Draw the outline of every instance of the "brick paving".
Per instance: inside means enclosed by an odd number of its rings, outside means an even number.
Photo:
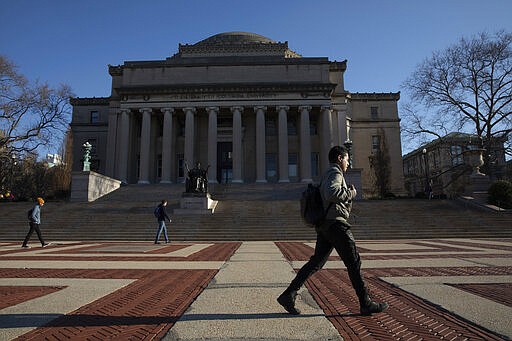
[[[215,277],[219,269],[201,268],[205,263],[226,262],[243,243],[176,243],[156,245],[147,243],[97,242],[84,243],[68,242],[55,244],[46,248],[20,249],[18,243],[3,243],[0,247],[0,323],[3,318],[13,325],[0,325],[0,340],[159,340],[164,338],[184,313]],[[306,282],[306,288],[344,340],[506,340],[510,338],[495,330],[441,306],[433,301],[392,283],[394,278],[424,279],[447,278],[445,285],[455,290],[471,294],[501,309],[510,309],[512,305],[512,265],[510,261],[512,254],[512,239],[490,240],[460,240],[437,239],[425,240],[361,242],[360,250],[363,262],[363,270],[370,292],[375,299],[388,302],[391,306],[385,313],[369,316],[359,316],[359,306],[345,269],[324,267]],[[63,311],[46,324],[18,323],[23,327],[15,337],[6,337],[7,332],[19,327],[11,318],[19,316],[9,311],[65,291],[65,279],[132,280],[127,284],[70,311]],[[310,242],[275,242],[285,258],[292,263],[309,259],[313,250]],[[95,269],[51,267],[61,261],[85,261],[99,264]],[[159,269],[137,268],[122,268],[123,264],[140,261],[159,262],[170,267]],[[385,262],[395,260],[410,260],[410,267],[372,266],[373,262]],[[63,285],[37,284],[44,279],[63,279]],[[465,260],[468,266],[450,266],[450,260]],[[120,268],[101,269],[102,262],[119,264]],[[421,261],[439,261],[439,266],[420,266]],[[30,267],[33,261],[46,261],[47,267]],[[335,251],[328,261],[334,264],[340,263]],[[172,264],[187,263],[188,268],[172,269]],[[10,263],[21,261],[27,264],[21,267],[8,267]],[[38,314],[29,310],[19,317],[29,318]],[[14,279],[24,281],[23,286],[8,282]],[[481,283],[476,280],[489,277],[489,282]],[[504,332],[512,333],[512,326]],[[453,277],[463,282],[453,282]],[[275,313],[281,313],[277,305]]]
[[[460,340],[499,340],[508,338],[492,332],[384,281],[380,278],[400,276],[405,277],[454,276],[503,276],[512,275],[512,266],[482,267],[455,267],[415,268],[413,262],[409,268],[393,268],[365,269],[365,260],[386,259],[418,259],[456,257],[487,258],[510,257],[510,255],[492,254],[495,250],[511,251],[509,246],[454,241],[452,246],[440,245],[435,251],[449,253],[434,255],[421,255],[425,250],[416,249],[379,251],[382,255],[372,255],[370,249],[359,247],[363,264],[363,272],[369,289],[374,299],[387,302],[391,307],[384,313],[371,316],[360,316],[359,305],[346,270],[342,269],[321,269],[306,282],[306,287],[345,340],[373,339],[378,340],[430,340],[437,339]],[[498,303],[509,306],[512,295],[512,285],[508,283],[495,283],[493,284],[448,284],[458,289],[467,291]],[[276,244],[289,261],[307,261],[313,252],[313,247],[300,242],[277,242]],[[490,253],[467,253],[462,256],[456,252],[468,251],[457,246],[488,249]],[[334,250],[328,261],[340,260]],[[432,245],[419,242],[409,242],[410,245]],[[418,253],[414,255],[400,255],[399,253],[408,253],[412,251]],[[446,243],[445,239],[432,242]],[[394,251],[395,255],[385,255]]]

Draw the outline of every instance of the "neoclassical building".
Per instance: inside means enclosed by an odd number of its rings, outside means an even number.
[[[209,182],[225,183],[306,182],[317,181],[328,165],[328,150],[332,145],[352,142],[353,168],[360,171],[363,190],[367,196],[373,192],[373,174],[369,164],[369,157],[384,137],[388,145],[392,172],[390,190],[398,195],[404,192],[399,121],[397,106],[400,93],[351,93],[345,89],[344,76],[348,62],[329,61],[327,57],[304,57],[288,48],[288,42],[277,42],[257,34],[241,32],[229,32],[215,35],[194,44],[179,45],[177,53],[163,60],[149,61],[126,61],[123,65],[109,66],[109,73],[112,78],[112,90],[109,97],[72,98],[73,111],[72,128],[74,140],[74,170],[81,170],[82,144],[88,141],[93,145],[93,170],[128,183],[170,183],[183,182],[187,169],[200,162],[202,168],[208,167]]]

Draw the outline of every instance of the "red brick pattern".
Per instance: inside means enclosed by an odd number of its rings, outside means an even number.
[[[448,284],[451,286],[485,298],[493,301],[497,303],[512,307],[512,283],[497,283],[495,284]]]
[[[128,270],[80,269],[36,269],[0,268],[0,278],[80,278],[103,279],[134,279],[134,282],[70,313],[57,318],[48,324],[33,330],[21,336],[16,340],[157,340],[162,338],[218,272],[217,270],[155,270],[133,269]],[[20,257],[15,254],[26,251],[22,249],[11,250],[3,252],[2,260],[12,259],[21,260],[84,260],[99,261],[103,260],[118,261],[134,260],[141,261],[227,261],[242,243],[216,243],[187,257],[139,257],[135,254],[124,257],[89,257],[59,256],[57,252],[52,255],[40,255],[28,257]],[[59,287],[0,287],[0,298],[3,306],[12,305],[59,290]],[[103,248],[116,243],[102,243],[99,247],[86,244],[81,248],[63,251],[68,254],[77,253],[96,252],[94,248]],[[192,244],[167,245],[163,244],[161,250],[169,252],[181,249]],[[51,252],[52,245],[44,250]],[[82,245],[78,243],[71,245]]]
[[[41,297],[60,290],[65,287],[56,287],[34,286],[0,286],[0,309],[2,309],[19,304],[26,301],[39,297]]]
[[[135,282],[114,292],[71,313],[57,318],[45,326],[37,328],[19,337],[18,340],[57,340],[74,339],[103,340],[107,339],[128,340],[139,340],[158,339],[163,337],[216,274],[218,270],[80,270],[50,270],[32,269],[28,270],[12,269],[0,269],[0,277],[37,278],[139,278]]]
[[[308,279],[306,286],[327,317],[345,340],[432,340],[436,339],[461,340],[501,340],[501,337],[471,323],[382,280],[378,277],[399,276],[404,277],[433,276],[512,275],[512,267],[470,267],[459,268],[455,267],[433,268],[391,268],[365,269],[363,260],[363,273],[372,296],[375,300],[387,302],[390,306],[386,312],[369,316],[360,316],[359,311],[359,304],[345,269],[322,269]],[[296,242],[275,242],[285,257],[291,261],[307,261],[313,252],[312,247]],[[460,288],[494,300],[504,296],[512,297],[510,285],[495,284],[489,285],[465,285]],[[402,259],[407,258],[394,255],[383,259]],[[426,258],[426,256],[416,255],[410,258]],[[366,255],[363,259],[375,259]],[[340,258],[331,256],[331,261]]]
[[[359,305],[346,271],[322,269],[307,281],[306,286],[317,302],[345,340],[358,340],[368,337],[377,340],[397,340],[401,339],[412,340],[429,340],[438,339],[461,340],[471,339],[478,340],[500,340],[500,337],[428,303],[417,297],[387,283],[365,272],[367,284],[372,296],[375,300],[387,302],[390,306],[386,312],[369,316],[360,316],[359,311]]]
[[[140,257],[136,254],[130,255],[128,252],[127,255],[122,257],[114,256],[92,256],[88,257],[82,255],[90,253],[96,248],[102,248],[111,244],[106,243],[99,246],[90,246],[84,245],[84,248],[51,252],[52,246],[45,248],[45,253],[33,256],[28,256],[20,257],[15,254],[22,252],[26,250],[11,250],[4,253],[1,260],[64,260],[87,261],[224,261],[230,258],[242,243],[237,242],[229,242],[227,243],[216,243],[187,257],[175,257],[171,256],[167,257],[158,256],[152,257]],[[166,252],[176,251],[182,248],[181,245],[174,245],[165,246],[161,247],[168,250]],[[74,254],[81,254],[81,256],[58,256],[58,254]],[[99,251],[99,253],[109,253]],[[190,246],[186,244],[184,247]]]

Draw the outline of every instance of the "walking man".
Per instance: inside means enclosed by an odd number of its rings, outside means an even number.
[[[30,210],[28,215],[29,223],[30,228],[23,242],[22,247],[24,248],[28,248],[28,242],[32,234],[35,230],[39,239],[43,248],[49,245],[49,243],[45,243],[42,237],[39,226],[41,222],[40,218],[40,214],[41,208],[44,204],[44,200],[40,197],[38,197],[35,206]]]
[[[166,207],[168,203],[166,200],[162,200],[155,210],[155,217],[157,218],[158,224],[158,229],[155,240],[154,244],[160,244],[159,239],[162,232],[163,230],[165,241],[165,243],[169,243],[165,222],[166,218],[170,224],[171,220],[166,212],[165,207]]]
[[[357,193],[353,185],[348,187],[343,176],[349,165],[348,152],[343,146],[333,146],[329,152],[330,167],[322,177],[320,189],[324,207],[327,211],[324,222],[316,226],[317,238],[314,254],[310,259],[299,271],[286,290],[276,300],[291,314],[301,314],[295,306],[295,299],[298,291],[308,277],[323,267],[334,248],[342,259],[348,271],[349,277],[358,297],[360,305],[360,311],[363,316],[381,312],[388,308],[388,304],[374,302],[370,297],[361,272],[361,262],[351,230],[351,225],[347,222],[352,205],[352,199],[356,197]]]

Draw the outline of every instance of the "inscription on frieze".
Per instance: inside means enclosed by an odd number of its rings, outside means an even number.
[[[263,93],[230,93],[208,94],[184,94],[170,95],[168,98],[172,100],[205,100],[228,99],[244,99],[267,98],[275,98],[278,96],[274,93],[267,92]]]

